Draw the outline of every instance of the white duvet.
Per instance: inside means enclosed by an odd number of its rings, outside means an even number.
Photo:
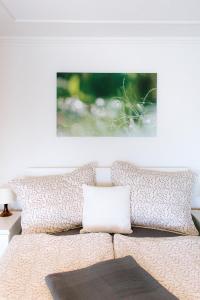
[[[115,258],[125,257],[123,256],[131,255],[137,262],[141,266],[166,288],[179,299],[184,300],[200,300],[200,237],[188,236],[165,238],[132,238],[119,235],[115,235],[114,240],[114,244]]]
[[[129,255],[133,256],[136,261],[148,272],[180,300],[200,300],[200,237],[184,236],[186,237],[160,238],[136,238],[119,235],[115,235],[114,240],[114,252],[111,235],[104,233],[89,233],[89,234],[69,236],[55,236],[44,234],[30,234],[19,236],[15,236],[11,242],[5,254],[0,261],[0,300],[48,300],[52,298],[44,280],[45,276],[52,273],[57,272],[69,271],[81,268],[103,261],[115,258],[123,257]]]
[[[47,300],[52,298],[44,280],[45,276],[52,273],[57,272],[69,271],[88,266],[104,260],[113,259],[113,246],[111,236],[105,233],[90,233],[90,234],[67,236],[55,236],[44,234],[30,234],[18,236],[15,236],[10,243],[5,255],[0,259],[0,300]]]

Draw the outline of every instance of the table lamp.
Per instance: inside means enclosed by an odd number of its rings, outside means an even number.
[[[4,204],[4,209],[0,215],[0,217],[7,217],[12,215],[12,214],[8,209],[8,204],[12,203],[13,201],[14,203],[15,197],[15,196],[11,189],[7,188],[0,188],[0,204]]]

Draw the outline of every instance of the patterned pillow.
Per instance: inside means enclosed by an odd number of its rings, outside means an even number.
[[[55,175],[35,177],[31,177],[17,178],[9,182],[9,184],[16,194],[19,202],[22,208],[22,233],[57,232],[71,229],[81,225],[82,221],[83,197],[82,184],[95,185],[95,168],[94,164],[88,164],[70,173],[62,175]]]
[[[191,215],[191,202],[193,186],[195,179],[195,174],[190,171],[172,172],[165,172],[141,169],[129,163],[123,162],[115,162],[112,167],[111,173],[112,175],[112,181],[114,185],[129,185],[131,188],[131,221],[135,226],[148,227],[155,229],[180,232],[180,233],[194,235],[198,235],[198,232],[195,227]]]

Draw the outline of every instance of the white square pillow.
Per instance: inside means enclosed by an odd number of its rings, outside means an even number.
[[[169,172],[146,170],[129,163],[118,161],[112,164],[112,181],[114,185],[129,186],[131,191],[131,220],[133,225],[138,226],[162,230],[179,232],[180,233],[191,235],[198,235],[198,232],[193,223],[191,213],[191,205],[193,185],[195,180],[195,175],[192,171]]]
[[[132,232],[131,228],[130,215],[130,188],[126,186],[110,187],[98,187],[90,186],[83,184],[83,195],[84,199],[83,210],[83,222],[82,220],[83,228],[80,233],[91,232],[101,232],[118,233],[122,233],[127,234]]]

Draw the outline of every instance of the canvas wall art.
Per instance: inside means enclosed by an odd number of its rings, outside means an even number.
[[[156,135],[157,95],[157,73],[57,73],[57,135],[67,137],[83,137],[87,136],[106,137],[151,137]]]

